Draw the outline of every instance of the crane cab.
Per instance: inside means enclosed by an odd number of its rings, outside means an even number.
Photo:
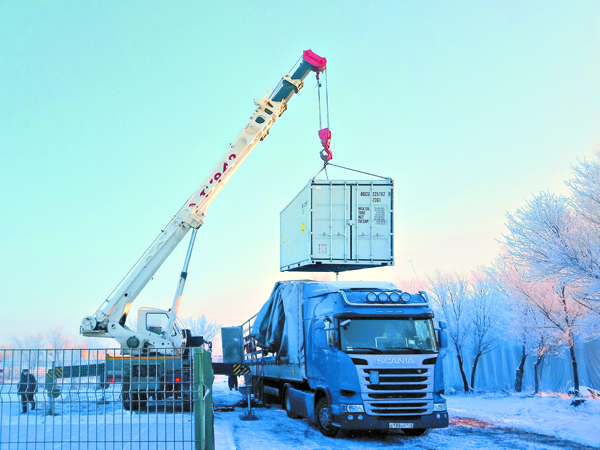
[[[184,339],[184,327],[178,317],[176,320],[172,330],[170,336],[166,336],[167,328],[169,320],[169,312],[161,309],[143,307],[138,310],[137,323],[137,332],[140,334],[144,334],[151,333],[173,342],[174,347],[181,347]]]

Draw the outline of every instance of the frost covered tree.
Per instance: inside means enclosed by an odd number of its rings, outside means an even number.
[[[59,325],[54,327],[50,328],[46,334],[46,339],[51,349],[70,349],[74,347],[74,343],[72,338],[64,331],[64,327]]]
[[[43,333],[39,332],[35,333],[25,333],[17,335],[11,335],[8,339],[15,349],[38,349],[43,347],[45,339]]]
[[[509,253],[505,256],[511,262],[505,265],[505,270],[510,273],[504,275],[505,286],[512,294],[514,300],[522,303],[525,308],[530,307],[534,312],[529,318],[538,321],[535,328],[540,337],[537,341],[540,345],[538,355],[538,362],[547,352],[547,347],[555,340],[567,346],[571,360],[575,390],[579,391],[579,379],[577,358],[575,353],[576,335],[585,340],[593,336],[584,330],[586,308],[575,300],[580,295],[576,286],[568,286],[559,275],[547,276],[541,280],[535,273],[530,273],[522,261],[516,262]],[[554,336],[545,329],[550,328],[556,333]]]
[[[566,183],[571,189],[576,210],[579,215],[600,232],[600,149],[597,149],[595,153],[596,159],[578,161],[578,165],[572,166],[573,174],[571,179]]]
[[[541,370],[542,364],[547,354],[557,349],[560,340],[557,328],[548,324],[545,315],[537,305],[543,303],[547,297],[547,292],[553,291],[553,284],[546,282],[535,281],[530,282],[517,270],[509,256],[504,252],[496,262],[494,270],[490,272],[497,285],[504,293],[507,300],[506,305],[506,329],[509,334],[515,336],[521,348],[521,359],[516,371],[515,380],[515,392],[521,392],[524,373],[525,363],[528,356],[535,357],[534,368],[534,394],[539,393],[540,389]]]
[[[596,151],[596,159],[579,161],[573,168],[573,176],[566,184],[571,188],[572,198],[545,192],[536,195],[514,214],[507,214],[507,227],[509,232],[506,237],[507,253],[515,269],[530,289],[534,283],[546,286],[545,295],[530,295],[531,303],[549,326],[555,328],[568,348],[571,358],[575,388],[579,388],[575,347],[576,336],[584,340],[598,335],[597,329],[600,324],[600,152]],[[586,323],[590,327],[585,330]]]
[[[582,252],[570,261],[566,269],[573,278],[578,280],[585,288],[582,290],[583,294],[579,300],[587,308],[600,315],[600,148],[595,153],[595,159],[578,161],[578,165],[572,167],[573,177],[565,183],[571,188],[572,196],[572,205],[574,212],[580,220],[579,234],[580,246],[587,246],[587,251]]]
[[[470,388],[474,390],[476,369],[481,357],[495,349],[498,344],[498,329],[502,319],[502,309],[504,300],[501,292],[497,287],[493,280],[482,272],[474,275],[474,280],[469,291],[467,304],[468,308],[468,316],[471,323],[471,337],[472,351],[474,358],[471,373]]]
[[[185,327],[191,330],[192,334],[197,335],[203,336],[206,341],[212,341],[217,335],[222,326],[216,319],[210,319],[205,316],[203,313],[201,316],[195,319],[191,317],[182,320]]]
[[[600,217],[593,218],[594,212],[587,199],[581,199],[582,194],[575,195],[575,199],[570,199],[564,196],[543,192],[535,196],[513,214],[507,214],[509,234],[505,236],[508,252],[518,266],[526,266],[530,275],[543,279],[549,277],[559,280],[567,286],[577,286],[577,294],[573,299],[595,315],[600,316],[600,230],[593,220],[600,220]],[[567,183],[581,190],[581,180],[576,184],[577,177]]]
[[[468,281],[466,277],[457,274],[453,275],[442,274],[438,271],[430,281],[430,285],[429,289],[432,295],[432,300],[438,311],[440,320],[444,320],[448,323],[448,328],[447,332],[451,347],[456,355],[463,383],[464,391],[469,392],[469,386],[464,367],[464,360],[467,349],[467,344],[471,331],[471,323],[468,316]]]
[[[513,214],[507,213],[507,226],[509,234],[504,236],[507,246],[507,252],[517,267],[527,267],[530,274],[540,278],[561,276],[565,278],[569,276],[568,269],[583,250],[577,238],[577,232],[580,227],[576,216],[569,205],[569,200],[564,196],[543,192],[535,196]]]

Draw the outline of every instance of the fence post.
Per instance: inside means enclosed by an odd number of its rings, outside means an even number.
[[[212,398],[212,386],[214,377],[212,367],[211,354],[207,352],[202,348],[193,348],[193,382],[194,404],[194,437],[196,450],[214,450],[215,446],[214,439],[214,422]]]

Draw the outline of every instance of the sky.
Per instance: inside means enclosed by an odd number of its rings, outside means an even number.
[[[342,273],[339,280],[424,281],[436,271],[464,273],[491,262],[498,253],[506,216],[539,191],[569,193],[564,184],[578,158],[591,157],[600,139],[600,1],[462,1],[198,2],[0,1],[0,259],[0,343],[10,336],[42,332],[59,325],[76,337],[82,317],[93,314],[161,230],[206,177],[254,110],[253,100],[271,91],[307,48],[328,59],[329,113],[334,163],[395,179],[395,267]],[[239,325],[259,310],[277,280],[297,278],[297,274],[279,273],[279,213],[320,169],[316,81],[311,74],[284,114],[212,204],[196,240],[180,314],[185,317],[205,314],[226,326]],[[133,305],[170,308],[187,246],[185,238]],[[357,179],[354,173],[330,168],[330,179]]]

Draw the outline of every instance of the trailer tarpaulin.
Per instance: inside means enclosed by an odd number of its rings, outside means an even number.
[[[303,291],[305,282],[289,281],[283,281],[276,284],[269,299],[261,309],[254,322],[252,329],[252,334],[259,346],[271,353],[275,353],[279,358],[288,357],[290,363],[304,362],[304,354],[302,334],[302,309]]]

